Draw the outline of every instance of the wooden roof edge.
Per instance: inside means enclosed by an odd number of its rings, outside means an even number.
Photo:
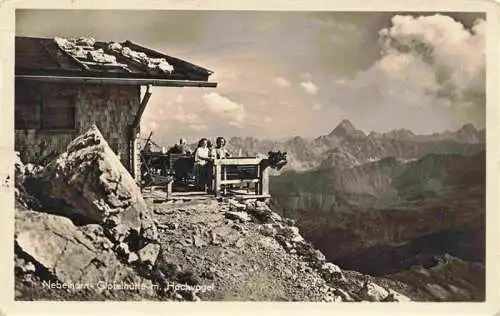
[[[204,81],[182,80],[163,79],[145,78],[129,78],[107,77],[86,77],[64,76],[55,76],[33,75],[16,75],[15,79],[19,81],[29,81],[50,82],[73,83],[105,84],[130,85],[144,85],[178,87],[197,87],[216,88],[218,84],[217,82]]]

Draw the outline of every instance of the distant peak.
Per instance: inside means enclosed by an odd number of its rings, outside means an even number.
[[[334,135],[343,137],[346,136],[367,136],[361,131],[356,129],[349,119],[343,119],[331,133],[330,135]]]
[[[349,129],[353,129],[354,131],[355,127],[354,126],[349,119],[345,119],[341,121],[337,127],[341,127]]]
[[[398,133],[407,134],[405,135],[410,135],[414,136],[414,134],[411,130],[405,129],[401,129],[397,130]]]
[[[465,131],[477,132],[477,129],[470,123],[466,123],[468,124],[465,124],[459,129]]]

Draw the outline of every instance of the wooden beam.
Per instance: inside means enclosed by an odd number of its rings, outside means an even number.
[[[172,192],[172,196],[185,196],[186,198],[190,196],[202,195],[206,195],[206,192],[202,191],[186,191],[184,192],[182,191]]]
[[[264,195],[268,195],[269,193],[269,167],[265,166],[261,166],[260,170],[260,174],[259,176],[260,180],[259,187],[259,194]]]
[[[267,199],[272,197],[268,194],[264,195],[258,195],[250,194],[252,195],[240,194],[236,194],[235,193],[234,198],[238,200],[256,199]]]
[[[47,82],[76,83],[99,84],[103,85],[107,84],[120,85],[134,85],[138,86],[145,85],[172,87],[200,87],[217,88],[217,82],[200,81],[179,80],[144,78],[124,78],[102,77],[88,77],[66,76],[54,76],[32,75],[15,75],[16,80],[36,81]]]
[[[221,183],[221,169],[224,168],[220,165],[216,164],[213,167],[214,173],[213,184],[213,188],[212,188],[215,194],[215,196],[219,196],[220,195]]]
[[[247,158],[233,158],[215,159],[213,162],[214,165],[259,165],[263,158],[249,157]]]
[[[137,113],[132,124],[132,127],[133,129],[139,126],[140,121],[148,102],[152,94],[151,89],[151,85],[147,85],[147,89],[143,98],[141,102]]]
[[[235,184],[252,183],[257,183],[261,180],[259,179],[233,179],[229,180],[220,180],[219,183],[220,185],[229,184]]]

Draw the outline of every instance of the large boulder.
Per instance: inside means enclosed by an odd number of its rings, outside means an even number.
[[[151,281],[142,278],[136,274],[132,268],[127,266],[119,261],[112,249],[113,244],[104,234],[102,227],[96,224],[91,224],[77,227],[67,217],[32,211],[18,205],[15,214],[15,234],[16,256],[19,261],[30,260],[18,266],[25,267],[23,272],[29,272],[34,273],[54,282],[64,283],[70,289],[77,289],[79,285],[86,286],[91,290],[98,292],[113,290],[106,285],[115,284],[148,284],[152,286],[139,287],[135,290],[146,295],[155,295],[151,291],[153,287]],[[34,266],[28,263],[35,262]]]
[[[76,138],[69,144],[66,151],[49,164],[37,175],[38,187],[38,196],[44,206],[48,209],[58,210],[59,214],[70,218],[77,224],[101,224],[105,229],[105,233],[116,243],[128,241],[135,251],[149,243],[157,241],[157,230],[152,218],[151,212],[144,201],[139,188],[132,177],[109,146],[97,127],[93,125],[89,130]]]

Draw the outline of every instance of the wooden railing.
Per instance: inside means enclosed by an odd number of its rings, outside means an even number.
[[[226,191],[227,185],[236,184],[255,184],[255,194],[269,196],[269,167],[264,162],[266,161],[262,158],[252,157],[230,157],[232,158],[216,159],[212,161],[213,173],[213,182],[212,189],[215,195],[217,196]]]
[[[224,195],[228,192],[228,188],[237,185],[247,184],[254,187],[255,195],[265,197],[269,196],[269,167],[267,158],[251,157],[229,157],[231,158],[213,159],[209,163],[212,169],[212,179],[211,184],[208,190],[217,196]],[[194,161],[192,156],[179,154],[164,154],[163,153],[147,153],[142,155],[143,162],[143,166],[148,175],[151,178],[147,185],[160,186],[165,187],[168,198],[172,197],[172,185],[175,179],[181,183],[188,184],[184,178],[192,174]],[[177,166],[178,162],[182,165]]]

